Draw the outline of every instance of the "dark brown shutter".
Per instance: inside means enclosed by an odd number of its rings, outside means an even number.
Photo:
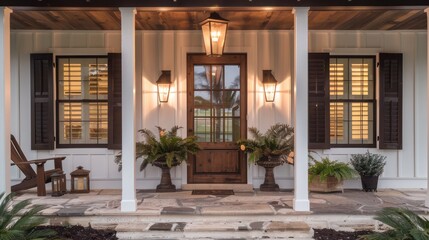
[[[309,75],[309,88],[308,92],[309,96],[309,113],[308,117],[309,127],[309,149],[328,149],[330,144],[329,131],[329,53],[309,53],[309,63],[308,67]]]
[[[380,119],[379,124],[380,128],[379,133],[379,149],[402,149],[402,93],[403,89],[402,68],[403,63],[402,54],[380,53],[379,56],[379,70],[380,82],[379,95],[380,99],[379,103]]]
[[[54,86],[53,79],[53,54],[30,54],[31,74],[31,148],[34,150],[50,150],[54,149],[54,117],[53,86]]]
[[[121,84],[122,80],[121,67],[121,53],[109,53],[108,56],[108,149],[122,149],[122,112],[121,95],[122,91]]]

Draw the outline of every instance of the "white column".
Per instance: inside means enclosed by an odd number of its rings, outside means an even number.
[[[10,119],[10,106],[11,102],[10,73],[10,14],[12,10],[6,7],[0,7],[0,193],[3,192],[10,193]]]
[[[429,103],[429,8],[426,8],[425,11],[427,15],[427,70],[427,91],[426,95],[427,99],[427,103]],[[427,184],[427,193],[425,202],[425,206],[428,207],[429,207],[429,129],[428,127],[427,137],[428,141],[427,152],[428,163]],[[427,110],[428,118],[428,122],[429,120],[429,106]]]
[[[293,207],[295,211],[310,211],[310,205],[308,195],[308,15],[309,7],[298,7],[293,9],[294,19],[294,84],[294,105],[293,109],[295,121],[295,139],[294,137],[295,142],[294,185],[294,194]]]
[[[135,172],[136,140],[136,125],[135,80],[136,71],[135,66],[135,20],[136,8],[119,8],[121,15],[121,38],[122,60],[122,191],[121,212],[135,212],[137,209]]]

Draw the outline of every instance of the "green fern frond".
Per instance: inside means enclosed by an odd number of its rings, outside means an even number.
[[[246,152],[249,153],[249,161],[254,162],[258,161],[264,157],[272,155],[280,156],[280,159],[287,159],[281,156],[286,156],[293,151],[294,143],[294,134],[293,127],[286,124],[279,123],[272,126],[263,134],[257,129],[253,127],[249,128],[249,133],[253,139],[240,139],[237,143],[241,150]],[[243,150],[242,148],[243,145],[246,148]]]
[[[159,133],[158,139],[149,129],[142,129],[138,131],[144,136],[144,140],[136,143],[136,159],[142,157],[143,161],[140,167],[140,171],[144,170],[148,164],[161,159],[165,159],[168,166],[171,167],[175,161],[181,162],[187,160],[188,154],[196,154],[200,149],[197,143],[197,136],[191,136],[184,138],[177,136],[177,131],[183,127],[173,126],[168,132],[163,128],[157,125],[156,127]],[[118,166],[120,171],[122,167],[122,155],[120,152],[115,158],[115,162]]]
[[[3,192],[0,196],[0,199],[3,199],[0,205],[0,239],[27,240],[45,239],[45,238],[53,236],[57,233],[51,230],[35,230],[35,227],[40,225],[46,223],[46,219],[44,217],[37,215],[46,208],[44,206],[36,205],[30,208],[31,203],[29,200],[21,201],[12,206],[12,201],[15,194],[10,194],[5,197]],[[29,208],[30,209],[26,211],[24,210]]]
[[[376,213],[375,219],[387,225],[393,229],[380,233],[375,233],[363,236],[360,238],[367,240],[382,240],[386,239],[393,240],[397,239],[400,240],[429,240],[429,222],[426,218],[422,217],[415,213],[409,210],[401,208],[383,208],[382,210]]]

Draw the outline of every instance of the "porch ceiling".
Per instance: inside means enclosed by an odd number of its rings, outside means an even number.
[[[379,9],[375,8],[355,9],[341,8],[343,9],[327,9],[310,11],[309,20],[309,28],[313,30],[388,30],[411,29],[427,29],[426,15],[422,8],[406,9]],[[103,9],[36,9],[30,9],[16,8],[11,16],[11,28],[26,30],[34,29],[55,30],[120,30],[120,14],[119,10]],[[230,21],[229,30],[288,30],[293,29],[293,15],[289,9],[271,10],[237,10],[230,9],[218,11],[220,15]],[[175,11],[139,10],[136,17],[136,30],[199,30],[199,22],[208,17],[209,12],[205,10],[185,10]]]

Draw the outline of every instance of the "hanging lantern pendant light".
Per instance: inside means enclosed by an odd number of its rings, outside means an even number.
[[[205,46],[206,54],[210,56],[221,56],[223,53],[226,36],[228,24],[229,21],[223,18],[216,12],[212,12],[209,17],[200,23],[202,29],[204,42]]]

